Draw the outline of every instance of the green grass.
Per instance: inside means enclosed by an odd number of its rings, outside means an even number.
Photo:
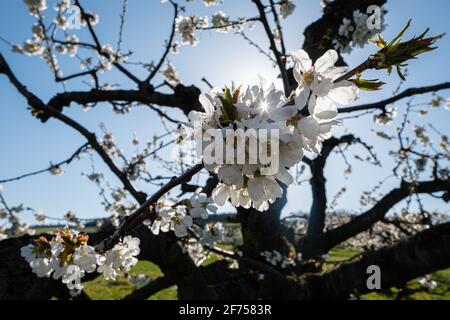
[[[115,300],[120,299],[131,293],[132,291],[136,289],[136,286],[128,282],[128,280],[124,277],[119,277],[114,281],[107,281],[101,275],[94,280],[84,283],[86,293],[91,299],[100,300]],[[151,279],[154,279],[163,275],[158,266],[150,262],[144,261],[139,261],[137,265],[130,270],[130,275],[136,275],[143,274],[147,276]],[[149,300],[172,300],[177,299],[177,291],[176,286],[161,291],[150,297]]]

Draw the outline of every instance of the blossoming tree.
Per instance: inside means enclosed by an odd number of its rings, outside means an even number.
[[[180,298],[278,298],[301,299],[330,298],[345,299],[355,292],[364,293],[370,290],[366,285],[367,267],[377,265],[382,271],[382,287],[401,286],[410,280],[450,266],[448,217],[426,211],[421,196],[427,194],[447,202],[450,195],[448,137],[431,125],[431,130],[441,141],[434,145],[425,127],[414,126],[412,136],[407,133],[415,113],[426,114],[425,104],[408,102],[400,111],[390,107],[395,102],[424,93],[434,93],[430,106],[450,105],[435,92],[450,88],[450,82],[407,89],[379,102],[362,105],[353,104],[359,97],[383,89],[384,82],[364,78],[367,71],[386,72],[406,83],[406,63],[432,50],[442,35],[428,36],[427,32],[407,39],[410,20],[394,39],[386,40],[380,34],[386,26],[383,20],[371,26],[367,7],[374,6],[382,13],[385,0],[357,1],[321,1],[324,16],[305,29],[303,49],[285,47],[282,23],[299,5],[291,0],[252,0],[255,16],[234,18],[218,9],[211,17],[191,14],[189,1],[162,0],[160,5],[172,6],[174,15],[162,56],[155,62],[132,62],[133,54],[122,49],[128,2],[123,0],[117,46],[104,43],[96,28],[101,19],[81,1],[24,0],[24,7],[35,20],[31,38],[20,44],[1,38],[15,53],[40,58],[47,64],[56,82],[64,85],[64,89],[46,102],[26,87],[4,56],[0,53],[0,73],[9,80],[11,87],[26,99],[31,115],[44,123],[55,119],[80,134],[86,141],[68,159],[52,164],[47,168],[0,181],[3,185],[47,172],[62,176],[64,167],[84,156],[98,157],[120,181],[120,186],[110,188],[103,175],[95,170],[85,176],[98,186],[104,207],[110,219],[98,219],[98,232],[83,234],[83,221],[69,211],[64,217],[68,226],[52,234],[35,235],[33,229],[21,219],[20,212],[31,211],[38,222],[53,218],[28,206],[9,206],[5,192],[0,191],[0,218],[6,222],[0,226],[0,298],[86,298],[82,283],[100,276],[112,281],[128,272],[140,260],[148,260],[159,266],[165,276],[147,282],[126,298],[144,299],[165,288],[177,285]],[[395,136],[376,130],[378,138],[397,143],[391,154],[395,164],[389,177],[398,180],[398,187],[383,195],[375,195],[384,180],[362,195],[361,200],[368,209],[352,217],[338,217],[328,214],[346,189],[344,185],[330,204],[327,200],[325,167],[332,153],[341,154],[348,166],[345,175],[351,174],[351,163],[346,156],[351,145],[361,146],[368,156],[354,156],[375,166],[383,166],[372,147],[354,133],[334,137],[333,130],[336,125],[346,126],[346,119],[352,118],[387,125],[401,111],[403,118]],[[235,84],[231,75],[229,87],[217,88],[202,79],[211,89],[203,93],[196,87],[183,85],[168,57],[185,46],[195,46],[204,30],[234,33],[260,52],[277,68],[279,79],[262,79],[250,84]],[[137,151],[129,158],[118,146],[112,133],[105,128],[102,139],[64,111],[76,103],[87,110],[101,103],[109,104],[119,114],[131,112],[135,105],[148,106],[164,124],[166,131],[143,146],[136,135],[132,142]],[[307,178],[311,186],[312,204],[309,214],[303,217],[288,217],[299,221],[293,228],[281,222],[281,211],[286,204],[289,187]],[[354,241],[368,251],[323,273],[328,253],[336,246]],[[373,42],[374,52],[357,66],[347,67],[342,55]],[[277,132],[276,136],[258,136],[254,145],[277,159],[276,166],[255,155],[250,143],[253,132]],[[228,251],[217,246],[231,237],[226,224],[239,224],[242,242]],[[106,82],[103,76],[113,68],[132,84],[126,88],[117,88]],[[269,51],[249,37],[255,24],[261,25],[269,45]],[[79,63],[81,70],[66,75],[58,59],[67,55]],[[72,81],[86,80],[92,88],[86,91],[67,91]],[[160,153],[173,144],[179,148],[179,159],[165,159]],[[176,108],[183,112],[185,119],[173,119],[163,108]],[[230,203],[236,209],[234,214],[218,214],[217,208]],[[160,164],[168,174],[164,176],[151,172],[150,162]],[[152,195],[137,188],[138,183],[159,187]],[[206,267],[201,263],[212,252],[221,258]],[[395,204],[406,202],[401,214],[387,215]],[[221,6],[221,0],[203,0],[204,6]],[[248,134],[225,140],[224,132]],[[147,77],[141,78],[134,73],[135,68],[144,68]],[[201,157],[188,157],[199,147],[203,152]],[[410,205],[415,200],[421,212],[412,212]],[[215,161],[207,161],[206,150],[210,150]],[[242,157],[242,162],[228,161],[229,157]],[[227,157],[227,161],[220,161],[218,154]],[[161,84],[155,82],[161,75],[164,80]],[[74,23],[85,33],[72,28]]]

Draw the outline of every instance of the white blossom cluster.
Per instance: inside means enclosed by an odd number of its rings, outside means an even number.
[[[294,73],[298,85],[290,102],[286,99],[282,91],[276,89],[274,84],[268,84],[262,78],[256,85],[227,88],[223,90],[214,87],[209,93],[200,95],[200,100],[205,112],[193,111],[188,115],[190,122],[184,125],[187,137],[209,135],[213,132],[220,136],[228,129],[232,130],[265,129],[279,131],[277,143],[280,149],[276,152],[279,159],[279,168],[275,174],[262,174],[268,165],[262,163],[246,149],[246,164],[204,163],[206,168],[218,176],[220,182],[212,193],[213,200],[221,207],[230,199],[233,206],[248,208],[252,207],[260,211],[266,211],[272,203],[282,196],[283,190],[279,182],[289,186],[295,181],[288,169],[299,163],[303,156],[304,150],[320,154],[321,142],[331,136],[331,127],[336,124],[337,104],[349,104],[357,98],[358,89],[354,84],[348,81],[333,82],[344,73],[346,68],[334,66],[338,58],[337,51],[330,50],[317,60],[314,66],[306,51],[300,50],[292,53],[294,64]],[[275,143],[273,139],[258,140],[261,147],[268,149]],[[306,106],[310,115],[306,116],[300,113]],[[218,142],[207,142],[207,147]],[[222,140],[219,145],[226,145]],[[202,146],[206,142],[201,140]],[[255,160],[251,164],[250,159]]]
[[[434,95],[432,99],[430,100],[429,105],[430,107],[434,108],[438,108],[442,105],[445,105],[446,110],[450,110],[450,98],[445,99],[442,97],[438,95]]]
[[[182,44],[187,45],[195,46],[198,44],[199,40],[196,35],[195,32],[197,28],[205,28],[208,24],[208,17],[196,17],[194,14],[189,16],[178,16],[176,20],[176,32],[181,36],[182,40]]]
[[[177,72],[175,68],[171,63],[167,62],[165,67],[161,72],[166,81],[170,83],[175,85],[181,82],[180,81],[180,80]]]
[[[425,289],[430,291],[436,289],[438,285],[438,284],[434,279],[433,281],[431,275],[428,275],[424,277],[418,279],[418,283]]]
[[[138,288],[142,288],[143,287],[149,283],[151,279],[146,275],[144,274],[140,274],[136,275],[129,275],[127,278],[128,282],[134,285]]]
[[[21,219],[20,214],[26,211],[32,211],[36,218],[36,213],[33,209],[25,207],[23,204],[12,206],[7,205],[3,195],[4,190],[2,185],[0,185],[0,241],[6,239],[11,236],[19,234],[25,234],[34,235],[35,231],[30,224],[25,222]]]
[[[395,108],[386,108],[382,113],[375,115],[374,116],[374,122],[380,125],[387,125],[391,124],[394,120],[394,119],[398,114],[398,113]]]
[[[219,11],[212,15],[211,20],[212,27],[217,28],[215,29],[219,32],[227,32],[230,28],[230,18],[224,13],[225,12]]]
[[[138,261],[136,257],[139,253],[139,239],[127,236],[119,243],[109,250],[102,254],[97,253],[95,249],[87,244],[88,236],[66,228],[66,230],[57,232],[50,240],[42,236],[33,243],[21,248],[21,255],[29,264],[33,272],[40,278],[47,277],[51,277],[56,280],[60,279],[71,290],[78,291],[82,289],[81,279],[88,273],[92,273],[96,271],[103,274],[105,278],[115,280],[118,275],[122,275],[128,272]]]
[[[222,223],[216,222],[218,223],[210,223],[205,225],[202,231],[202,233],[200,239],[200,243],[210,246],[214,246],[218,243],[220,243],[224,242],[226,235],[226,231],[224,226]]]
[[[24,2],[26,6],[29,11],[30,15],[31,15],[35,16],[39,14],[40,11],[43,11],[47,9],[47,7],[46,0],[24,0]]]
[[[216,213],[217,207],[213,204],[213,200],[209,198],[203,193],[195,192],[190,199],[185,199],[181,201],[177,201],[174,199],[166,199],[159,201],[156,207],[156,217],[149,227],[153,234],[157,235],[161,232],[168,232],[172,230],[177,237],[184,237],[188,235],[188,230],[193,226],[193,219],[199,218],[204,219],[208,218],[209,213]],[[147,220],[146,224],[151,224]]]
[[[221,0],[203,0],[203,4],[208,7],[211,6],[215,6],[221,3],[223,1]],[[165,3],[169,0],[161,0],[161,3]],[[194,1],[192,0],[185,0],[188,2]]]
[[[58,64],[58,58],[56,54],[67,55],[73,57],[77,55],[79,44],[79,39],[77,35],[73,34],[69,34],[68,29],[79,29],[88,25],[88,21],[91,26],[96,25],[99,21],[99,16],[91,12],[85,12],[85,16],[81,16],[81,13],[78,7],[72,4],[70,0],[60,0],[54,4],[53,8],[55,13],[51,24],[56,27],[51,36],[47,35],[45,23],[47,15],[44,16],[43,12],[48,8],[45,0],[23,0],[30,14],[35,17],[37,21],[32,28],[32,38],[24,41],[22,45],[16,44],[12,44],[12,51],[30,56],[38,56],[48,64],[52,72],[58,77],[62,77],[63,73]],[[92,65],[92,56],[82,61],[80,65],[82,69],[88,66],[97,69],[101,72],[110,70],[112,64],[119,60],[126,60],[128,56],[122,56],[119,52],[115,52],[110,45],[102,45],[101,52],[97,52],[98,58],[98,66]],[[64,39],[57,39],[57,29],[63,30]]]
[[[210,257],[211,252],[206,246],[210,247],[214,247],[219,243],[223,243],[227,235],[225,228],[223,224],[219,222],[215,223],[210,223],[206,224],[201,230],[199,238],[197,239],[190,238],[184,245],[184,250],[186,251],[197,266],[201,265],[204,261]]]
[[[287,257],[282,255],[279,251],[275,250],[271,251],[265,251],[261,253],[261,256],[264,257],[267,262],[274,266],[278,266],[283,269],[290,267],[295,267],[296,265],[296,260],[301,261],[303,256],[299,253],[295,258],[293,256],[289,256]]]
[[[292,0],[283,0],[279,2],[280,8],[280,16],[284,19],[285,19],[293,13],[296,7]]]
[[[204,5],[208,7],[209,6],[214,6],[218,5],[223,1],[221,0],[203,0]]]
[[[370,17],[366,14],[358,10],[354,10],[353,14],[351,19],[347,18],[344,18],[339,28],[338,32],[339,38],[332,40],[336,50],[340,50],[341,53],[350,53],[352,49],[356,47],[363,48],[368,42],[370,38],[384,30],[386,26],[383,24],[381,25],[381,29],[368,29],[367,22]]]

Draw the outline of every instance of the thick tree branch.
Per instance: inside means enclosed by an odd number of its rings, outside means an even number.
[[[201,110],[202,108],[198,100],[200,94],[200,90],[193,86],[187,87],[179,83],[175,88],[174,94],[165,94],[154,91],[151,87],[146,90],[99,90],[95,89],[88,91],[79,91],[59,93],[48,101],[48,105],[61,112],[64,107],[68,107],[72,103],[76,103],[83,105],[92,104],[102,102],[110,102],[119,101],[133,103],[138,103],[172,107],[176,107],[183,111],[186,115],[192,110]],[[40,118],[45,121],[47,118],[43,116]]]
[[[360,140],[352,135],[346,135],[339,138],[333,137],[325,141],[324,141],[321,154],[313,160],[310,160],[309,164],[312,175],[310,181],[312,192],[312,204],[308,221],[307,237],[319,237],[323,232],[327,207],[326,186],[326,179],[324,173],[326,162],[333,149],[341,144],[350,144],[360,142]]]
[[[368,277],[367,268],[372,265],[379,266],[381,271],[381,288],[386,289],[390,287],[401,286],[412,279],[443,269],[450,267],[450,222],[429,229],[415,236],[392,247],[385,248],[371,253],[360,255],[332,270],[322,275],[315,275],[307,277],[302,284],[302,299],[348,299],[350,293],[356,292],[361,294],[370,292],[366,283]]]
[[[336,245],[370,228],[375,223],[383,219],[389,210],[395,205],[407,197],[412,194],[418,194],[422,193],[429,194],[437,192],[450,192],[450,180],[433,180],[414,183],[409,183],[403,182],[400,187],[393,190],[386,195],[373,207],[369,210],[353,219],[349,222],[341,226],[331,230],[325,233],[323,243],[321,246],[323,251],[327,252]]]

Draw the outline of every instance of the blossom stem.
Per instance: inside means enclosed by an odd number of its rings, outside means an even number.
[[[337,83],[341,81],[347,80],[359,73],[361,73],[366,70],[372,69],[375,67],[372,59],[369,56],[369,58],[355,68],[351,70],[342,76],[335,80],[334,79],[334,83]]]

